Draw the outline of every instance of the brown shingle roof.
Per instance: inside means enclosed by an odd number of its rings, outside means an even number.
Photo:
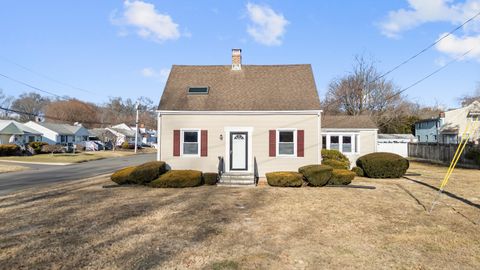
[[[258,111],[275,110],[320,110],[320,102],[314,79],[312,70],[310,65],[242,65],[241,71],[232,71],[230,66],[187,66],[173,65],[159,105],[159,110],[213,111],[247,111],[254,110]],[[194,86],[208,86],[210,92],[206,95],[187,95],[187,89]]]
[[[322,115],[321,126],[323,128],[342,129],[357,128],[361,128],[376,129],[377,127],[370,117],[362,115],[362,116],[335,115]]]

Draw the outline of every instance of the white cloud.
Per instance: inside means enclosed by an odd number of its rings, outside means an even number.
[[[138,0],[130,1],[124,1],[124,8],[122,16],[117,19],[114,12],[111,17],[111,23],[124,27],[129,26],[136,28],[136,33],[143,38],[150,39],[159,42],[178,39],[181,35],[179,29],[179,25],[173,21],[170,15],[157,12],[155,5],[153,4]],[[121,29],[122,33],[125,33],[126,29]]]
[[[460,25],[480,11],[480,0],[466,0],[462,2],[455,2],[452,0],[407,0],[409,4],[409,8],[389,12],[387,19],[380,24],[382,33],[387,36],[392,38],[396,38],[400,37],[402,33],[427,23],[446,22],[455,25]],[[467,51],[474,48],[464,59],[472,58],[480,61],[480,17],[475,20],[471,21],[455,34],[453,34],[439,42],[436,46],[437,50],[451,57],[459,57]],[[438,37],[440,38],[446,35],[445,33]]]
[[[166,68],[165,68],[158,70],[158,71],[150,67],[145,67],[147,68],[143,68],[141,71],[142,76],[149,78],[153,78],[158,80],[162,82],[166,82],[170,73],[170,69]]]
[[[247,31],[249,35],[253,37],[256,42],[269,46],[277,46],[282,44],[282,39],[286,31],[285,29],[289,22],[282,14],[276,12],[267,6],[248,3],[247,6],[247,13],[250,20],[252,24],[248,26]]]
[[[409,4],[409,9],[401,9],[394,11],[390,11],[385,21],[379,24],[384,35],[394,38],[399,37],[402,32],[412,29],[425,23],[440,22],[448,22],[457,25],[462,23],[480,11],[480,0],[466,0],[461,3],[455,3],[451,0],[407,0]],[[467,31],[476,31],[480,30],[480,21],[478,20],[472,22],[464,28]]]
[[[480,34],[475,36],[465,36],[459,37],[455,35],[451,35],[444,39],[435,46],[437,50],[455,58],[462,56],[466,52],[472,49],[465,57],[465,59],[475,59],[480,62]],[[445,33],[440,36],[443,36],[447,33]]]

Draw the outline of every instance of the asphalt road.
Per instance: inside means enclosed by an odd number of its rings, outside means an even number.
[[[104,174],[112,173],[121,168],[128,166],[140,164],[146,162],[155,160],[155,154],[138,154],[140,155],[115,158],[111,158],[77,164],[62,166],[23,164],[15,164],[31,168],[24,171],[0,174],[0,195],[4,195],[8,193],[31,187],[53,183],[67,181],[79,180]],[[0,163],[0,164],[9,165],[13,163]]]

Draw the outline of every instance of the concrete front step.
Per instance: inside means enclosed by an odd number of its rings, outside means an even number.
[[[255,185],[255,178],[253,174],[249,173],[241,173],[238,172],[234,173],[224,173],[221,177],[219,182],[218,185],[223,186],[244,186]]]

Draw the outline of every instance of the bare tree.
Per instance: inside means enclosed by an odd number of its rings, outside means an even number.
[[[479,101],[480,103],[480,82],[478,82],[476,88],[476,89],[472,95],[467,95],[460,98],[461,105],[463,106],[467,106],[475,101]]]
[[[0,112],[0,118],[3,119],[9,119],[11,114],[12,113],[7,110],[10,109],[11,109],[12,103],[14,99],[14,97],[13,96],[9,96],[5,94],[4,95],[3,89],[0,89],[0,106],[5,109],[1,109]]]
[[[75,99],[70,99],[68,100],[57,100],[52,102],[45,106],[45,112],[46,118],[53,122],[66,123],[72,124],[78,122],[83,124],[87,127],[92,127],[97,126],[99,121],[98,116],[98,110],[96,105]]]
[[[365,59],[365,56],[356,56],[353,67],[353,71],[347,75],[334,80],[330,83],[324,104],[326,111],[332,110],[337,113],[344,113],[348,115],[374,114],[383,111],[396,103],[402,102],[400,96],[394,95],[398,89],[392,82],[380,77],[381,76],[375,66],[373,61]]]
[[[34,92],[29,93],[25,93],[21,94],[18,98],[14,100],[11,107],[16,110],[24,112],[27,114],[19,114],[19,121],[35,121],[35,115],[39,115],[43,112],[43,108],[50,102],[50,99]]]

